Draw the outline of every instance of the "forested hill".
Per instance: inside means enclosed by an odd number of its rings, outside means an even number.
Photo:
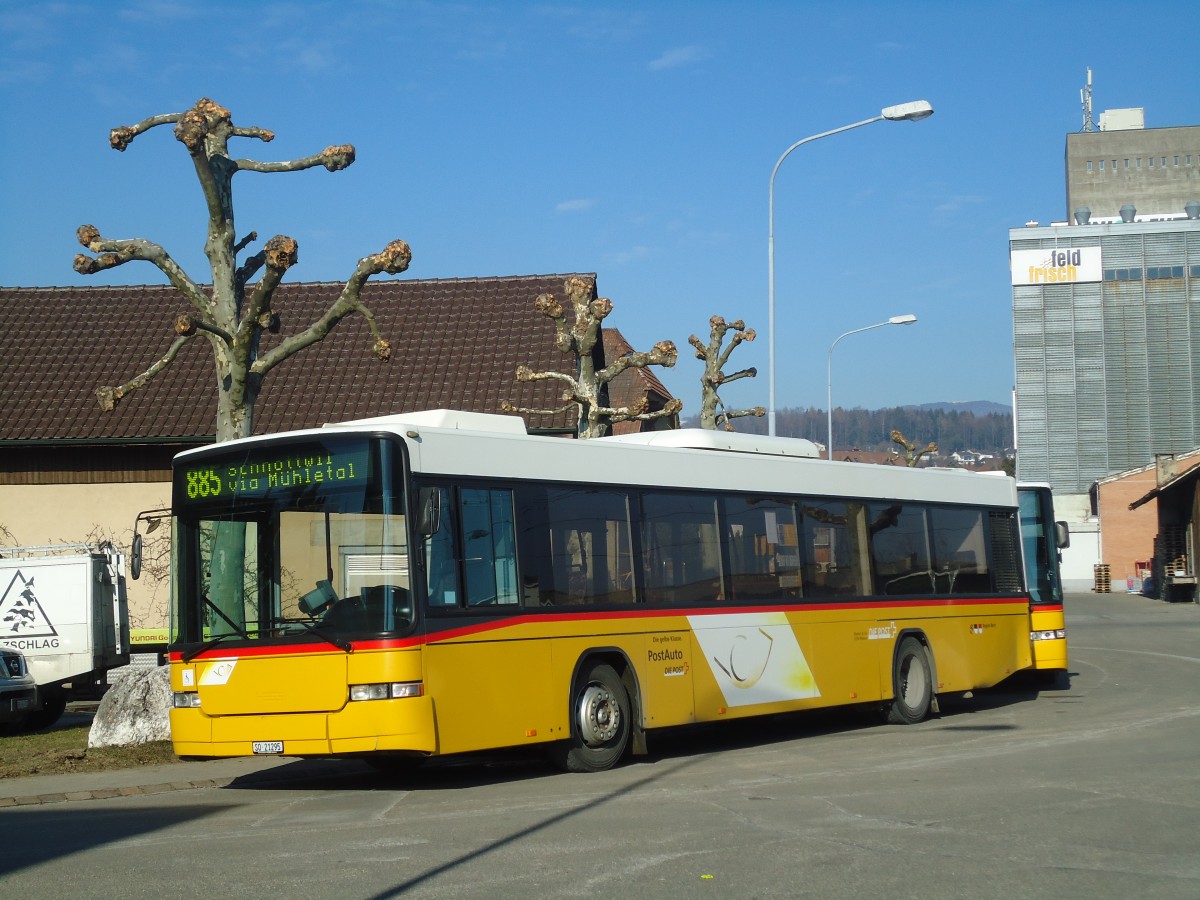
[[[884,451],[896,448],[890,437],[892,430],[899,430],[909,441],[922,446],[933,440],[943,454],[968,450],[999,455],[1007,451],[1010,455],[1013,444],[1013,424],[1011,412],[1005,407],[996,403],[954,404],[946,403],[912,407],[899,407],[874,410],[833,408],[833,425],[836,447]],[[828,416],[825,410],[811,407],[807,409],[779,409],[776,414],[776,433],[781,436],[799,437],[825,444]],[[767,433],[766,418],[744,417],[733,420],[735,431],[749,433]],[[685,426],[696,426],[695,420],[683,422]]]

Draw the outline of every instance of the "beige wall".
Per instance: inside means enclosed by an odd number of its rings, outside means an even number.
[[[128,557],[136,515],[141,511],[170,505],[170,482],[137,483],[25,485],[0,484],[0,522],[13,537],[1,536],[0,545],[38,545],[64,543],[94,543],[99,540],[109,540]],[[146,538],[147,564],[140,580],[126,580],[132,629],[166,629],[169,595],[169,521],[162,526]],[[150,555],[156,550],[163,552],[157,566]],[[160,570],[161,578],[153,577]]]

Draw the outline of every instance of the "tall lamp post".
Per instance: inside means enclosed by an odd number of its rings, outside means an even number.
[[[832,135],[883,120],[898,121],[914,121],[930,117],[934,111],[929,101],[919,100],[884,108],[878,116],[818,134],[799,140],[788,148],[777,161],[771,175],[769,190],[769,238],[768,242],[769,284],[768,334],[769,372],[768,434],[774,436],[776,432],[775,369],[775,276],[774,253],[774,185],[776,175],[785,158],[803,144]]]
[[[912,314],[905,314],[891,317],[885,321],[849,331],[836,338],[829,348],[827,359],[827,459],[833,460],[832,407],[832,357],[834,348],[844,338],[854,334],[890,325],[902,325],[916,323],[917,317]]]

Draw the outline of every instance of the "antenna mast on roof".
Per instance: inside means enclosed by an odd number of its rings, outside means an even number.
[[[1089,66],[1087,70],[1087,82],[1086,87],[1080,90],[1080,95],[1083,111],[1083,126],[1081,130],[1084,132],[1092,132],[1096,130],[1093,120],[1092,101],[1092,71]]]

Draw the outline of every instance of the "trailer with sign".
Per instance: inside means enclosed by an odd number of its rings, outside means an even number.
[[[124,557],[109,543],[97,545],[71,544],[0,548],[0,646],[22,650],[38,686],[38,704],[25,721],[26,728],[44,728],[57,720],[71,697],[96,697],[104,690],[108,670],[129,664],[129,626]]]

